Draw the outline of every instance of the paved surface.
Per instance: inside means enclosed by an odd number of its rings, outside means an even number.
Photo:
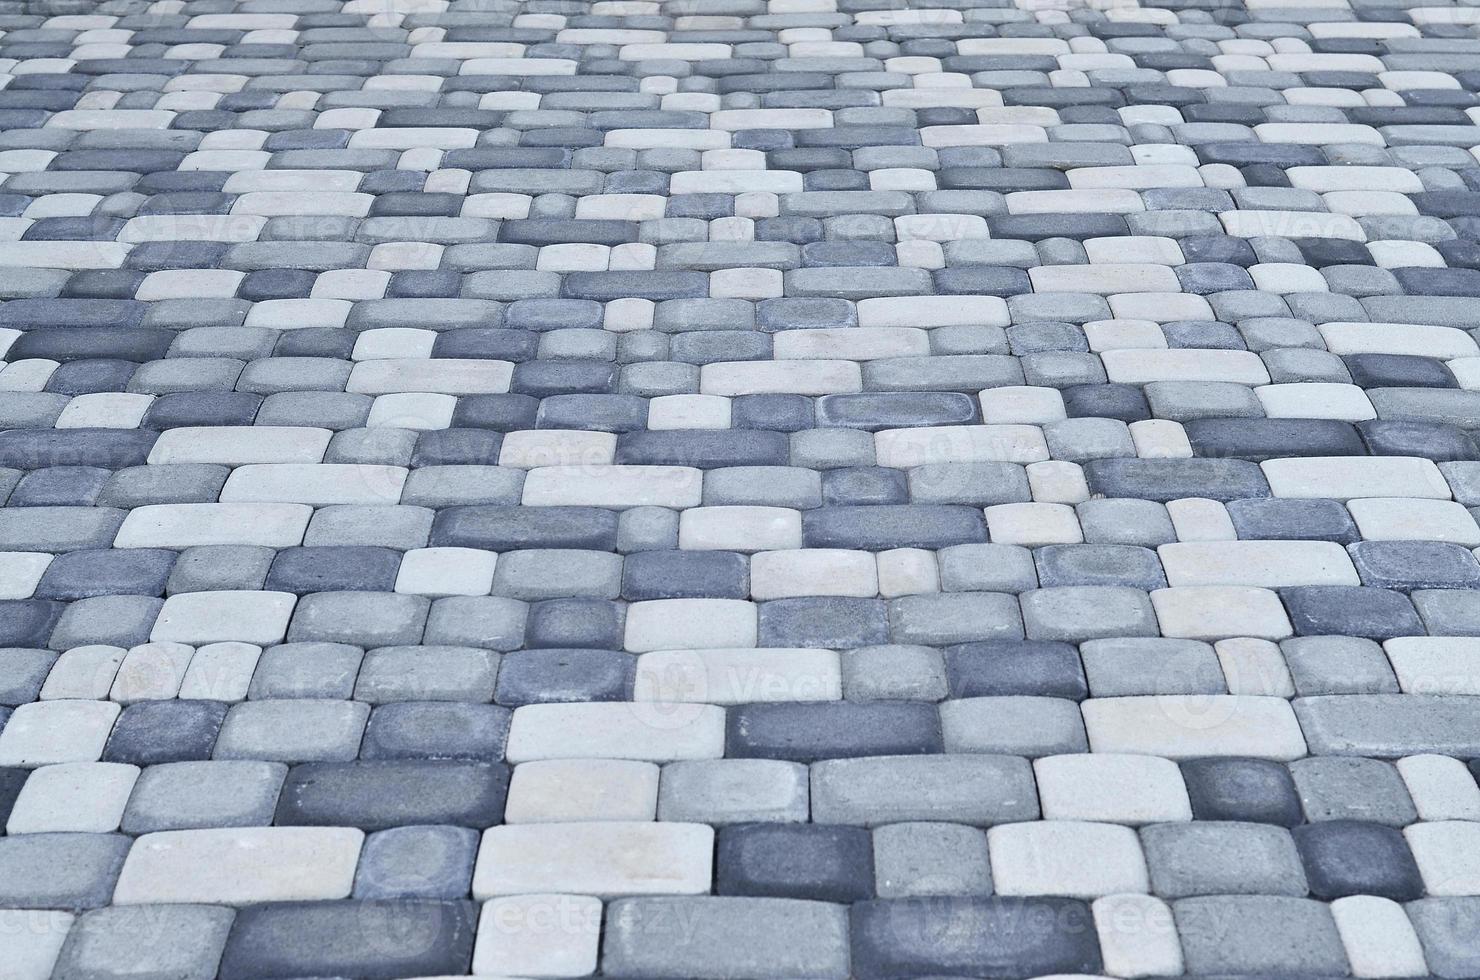
[[[1480,975],[1480,525],[1480,304],[1480,8],[1405,2],[930,3],[912,7],[855,0],[203,0],[55,5],[0,5],[0,660],[0,979],[241,980],[442,976],[697,978]]]

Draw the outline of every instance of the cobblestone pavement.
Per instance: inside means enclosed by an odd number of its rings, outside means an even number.
[[[373,980],[439,976],[693,978],[1480,976],[1480,409],[1480,8],[1411,0],[930,0],[185,0],[0,3],[0,825],[0,980]]]

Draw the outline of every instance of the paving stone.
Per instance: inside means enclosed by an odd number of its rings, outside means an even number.
[[[814,820],[818,822],[876,825],[905,821],[947,820],[982,825],[1036,819],[1040,811],[1029,762],[1019,757],[955,754],[946,756],[864,758],[826,760],[813,765],[811,794]]]
[[[992,889],[989,854],[986,835],[981,830],[956,824],[915,822],[892,824],[874,830],[872,859],[875,870],[875,888],[880,898],[898,898],[929,895],[989,895]]]
[[[801,764],[761,759],[681,760],[665,766],[659,787],[658,810],[660,819],[717,825],[758,822],[791,822],[805,820],[808,807],[808,789],[805,769]]]
[[[604,896],[655,894],[706,894],[710,888],[714,831],[706,825],[674,822],[653,823],[599,822],[506,826],[485,831],[474,873],[473,894],[478,897],[539,892],[545,884],[557,882],[577,893]]]
[[[1394,765],[1379,760],[1356,758],[1311,758],[1291,763],[1291,772],[1308,821],[1359,820],[1400,827],[1412,822],[1417,815],[1405,786]]]
[[[809,704],[760,703],[740,706],[729,712],[726,724],[727,756],[808,762],[820,759],[929,753],[942,751],[940,724],[933,706],[914,703],[875,702],[863,704],[818,702]]]
[[[1344,950],[1327,906],[1308,899],[1274,896],[1212,896],[1182,899],[1172,904],[1188,970],[1199,972],[1237,971],[1250,972],[1343,973],[1347,968]]]
[[[116,834],[76,833],[45,833],[8,836],[0,842],[0,867],[4,867],[6,885],[0,897],[8,909],[51,909],[77,911],[104,906],[108,903],[131,843],[129,838]]]
[[[476,916],[475,905],[465,901],[338,901],[330,902],[291,902],[253,907],[238,912],[221,961],[220,976],[229,978],[301,976],[305,974],[355,974],[370,977],[387,977],[407,973],[430,975],[454,973],[467,968],[472,958]]]
[[[1179,824],[1168,823],[1143,828],[1141,834],[1153,892],[1170,900],[1201,895],[1249,894],[1302,897],[1307,894],[1306,872],[1302,871],[1301,857],[1288,831],[1265,823],[1245,823],[1200,820]]]
[[[739,825],[721,829],[717,838],[716,863],[716,890],[723,895],[795,898],[849,903],[872,897],[874,889],[874,846],[869,832],[865,828],[808,824],[789,825]]]
[[[602,973],[614,976],[724,977],[739,974],[841,978],[849,976],[848,921],[843,907],[829,903],[781,898],[702,897],[648,897],[618,899],[607,911],[608,940],[602,951]],[[744,939],[760,934],[771,935],[776,941],[757,946]],[[688,922],[687,930],[678,930],[678,922]]]
[[[123,830],[132,834],[211,827],[264,826],[271,823],[279,792],[289,767],[280,763],[249,761],[168,762],[145,768],[135,783],[122,819]]]
[[[119,906],[94,910],[79,917],[59,955],[54,975],[78,980],[129,975],[182,977],[188,980],[208,980],[214,976],[236,913],[232,909],[193,905],[174,905],[151,908]]]
[[[462,897],[468,891],[477,844],[477,833],[467,828],[444,826],[404,826],[376,832],[366,838],[355,880],[354,897],[363,900],[453,899]]]
[[[1416,864],[1401,833],[1393,828],[1357,821],[1331,820],[1296,828],[1293,833],[1304,863],[1312,894],[1319,898],[1332,899],[1358,894],[1374,895],[1404,902],[1423,895],[1423,884]]]
[[[1101,959],[1087,904],[1072,899],[1003,897],[949,899],[915,898],[880,900],[856,904],[851,915],[852,962],[856,976],[883,977],[904,973],[922,975],[945,971],[980,972],[999,971],[1025,975],[1048,975],[1058,973],[1094,973],[1100,969]]]
[[[378,760],[361,762],[304,764],[290,770],[279,800],[274,822],[280,825],[317,826],[356,826],[369,831],[418,824],[453,824],[481,829],[500,821],[509,778],[506,767],[496,764],[456,761]]]

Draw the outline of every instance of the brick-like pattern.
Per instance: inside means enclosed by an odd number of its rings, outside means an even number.
[[[1480,7],[1413,0],[0,0],[0,977],[4,980],[374,980],[458,976],[813,980],[1046,976],[1480,976]]]

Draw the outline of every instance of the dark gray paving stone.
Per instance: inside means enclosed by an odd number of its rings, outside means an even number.
[[[176,553],[159,549],[112,549],[95,551],[78,551],[58,556],[48,567],[37,587],[37,598],[71,600],[103,595],[123,594],[155,596],[162,595],[171,570],[176,559]]]
[[[434,547],[472,547],[500,552],[539,547],[573,548],[595,550],[614,550],[616,542],[617,517],[613,512],[594,508],[570,507],[528,508],[481,505],[445,508],[437,513],[431,533],[430,545]]]
[[[1236,459],[1099,459],[1084,463],[1083,470],[1091,492],[1108,497],[1129,497],[1163,502],[1188,497],[1204,497],[1222,501],[1269,496],[1269,487],[1256,462]]]
[[[369,831],[416,824],[448,824],[482,829],[501,822],[509,772],[502,764],[464,761],[381,760],[343,763],[308,763],[291,768],[283,788],[274,822],[280,825],[309,826],[353,826]]]
[[[1375,895],[1397,901],[1406,901],[1423,897],[1424,885],[1416,864],[1401,832],[1391,827],[1354,821],[1325,821],[1294,829],[1293,835],[1303,863],[1312,895],[1327,901],[1358,894]]]
[[[368,760],[430,760],[453,759],[501,762],[504,754],[511,714],[506,708],[494,705],[451,702],[400,702],[378,706],[372,710],[360,749],[361,758]]]
[[[278,553],[268,572],[264,588],[269,591],[293,592],[298,594],[331,591],[387,592],[393,591],[401,554],[386,548],[357,547],[307,547],[286,549]]]
[[[724,895],[767,896],[847,903],[872,898],[874,877],[872,836],[866,828],[817,824],[749,824],[720,828],[715,859],[717,893]]]
[[[237,913],[220,965],[221,980],[286,980],[310,976],[351,976],[374,980],[387,980],[410,975],[430,976],[462,973],[470,967],[478,908],[469,901],[379,900],[296,902],[251,906]]]
[[[969,975],[1026,976],[1097,973],[1101,966],[1100,950],[1088,907],[1084,902],[1064,898],[958,897],[878,900],[854,904],[850,914],[853,972],[863,978]]]
[[[209,759],[228,708],[224,702],[196,700],[140,701],[127,706],[119,716],[104,748],[103,761],[143,766],[170,762],[199,761]]]
[[[499,704],[512,706],[550,702],[630,701],[637,660],[630,654],[618,650],[576,649],[520,650],[505,656],[500,667],[495,697]]]
[[[867,703],[831,702],[801,703],[761,703],[736,706],[727,711],[726,757],[779,759],[806,763],[822,759],[936,753],[944,750],[935,706],[923,703],[882,701]]]
[[[1420,620],[1409,599],[1400,592],[1379,588],[1348,586],[1305,586],[1280,590],[1280,595],[1296,633],[1301,636],[1346,635],[1380,640],[1423,632]]]
[[[1320,540],[1337,542],[1344,545],[1354,543],[1361,537],[1354,521],[1341,503],[1333,500],[1278,498],[1256,498],[1229,501],[1226,507],[1238,538],[1246,540]]]
[[[956,698],[991,696],[1043,696],[1081,700],[1088,696],[1089,691],[1078,653],[1070,643],[1050,641],[983,641],[955,646],[945,650],[945,667],[951,696]]]
[[[622,572],[622,597],[630,601],[673,598],[746,598],[749,593],[748,563],[742,554],[719,551],[659,551],[641,551],[625,557]]]
[[[763,602],[759,608],[759,635],[762,646],[795,647],[815,647],[837,649],[869,646],[888,642],[890,633],[886,603],[881,600],[837,597],[803,597]]]
[[[985,542],[987,538],[986,521],[979,510],[962,506],[913,504],[872,506],[824,507],[803,512],[803,546],[811,548],[846,548],[868,550],[884,550],[903,547],[940,548],[956,544]]]
[[[1364,584],[1377,588],[1402,590],[1444,588],[1480,588],[1480,563],[1465,549],[1457,545],[1434,541],[1364,541],[1350,546],[1348,550]]]
[[[1180,765],[1195,818],[1199,820],[1221,820],[1266,823],[1289,827],[1302,823],[1303,815],[1300,799],[1287,767],[1271,760],[1240,758],[1207,758],[1183,761]]]

